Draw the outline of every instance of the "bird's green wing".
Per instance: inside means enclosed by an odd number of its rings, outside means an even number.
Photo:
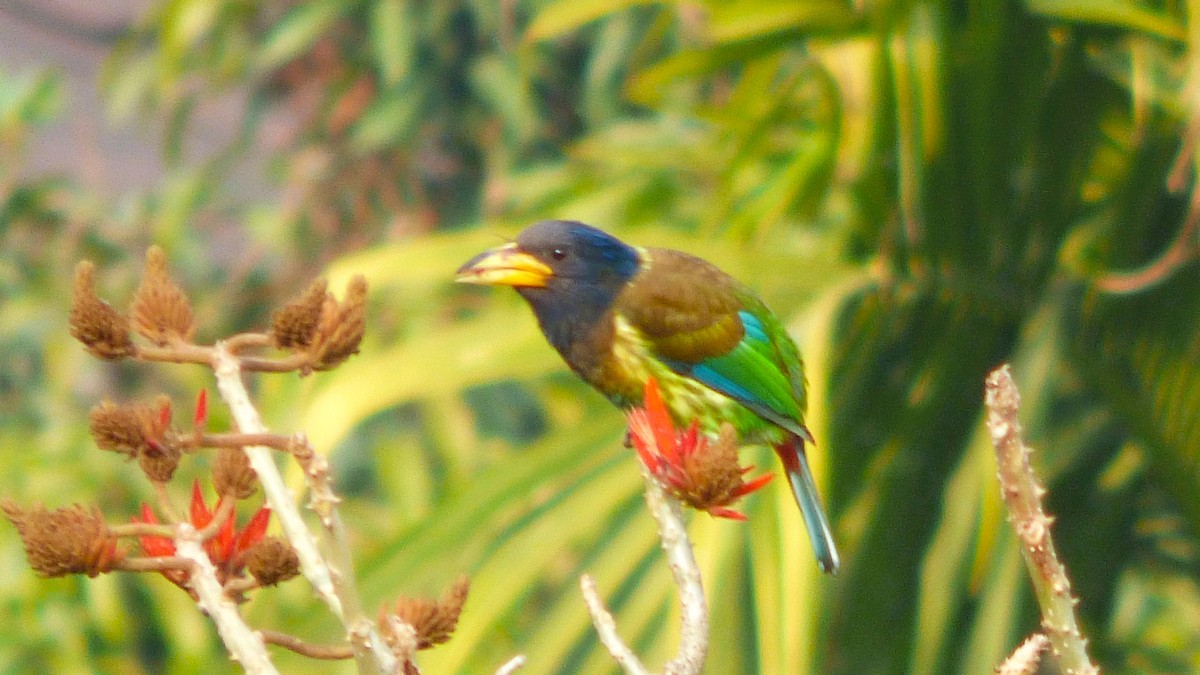
[[[767,420],[805,438],[810,438],[803,425],[804,388],[803,369],[798,351],[778,319],[747,288],[702,260],[675,252],[652,250],[652,263],[623,296],[617,310],[643,335],[655,356],[674,371],[734,399]]]

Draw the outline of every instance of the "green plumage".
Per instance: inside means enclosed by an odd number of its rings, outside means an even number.
[[[804,453],[804,444],[813,440],[804,423],[806,396],[803,364],[798,350],[781,323],[752,291],[706,261],[675,250],[634,248],[597,229],[567,221],[544,221],[528,228],[514,242],[477,256],[459,269],[459,281],[512,286],[529,302],[547,339],[578,375],[623,409],[640,404],[646,379],[655,378],[672,415],[681,426],[697,419],[706,432],[715,433],[724,421],[733,424],[743,442],[770,444],[779,453],[823,570],[835,573],[839,561]]]

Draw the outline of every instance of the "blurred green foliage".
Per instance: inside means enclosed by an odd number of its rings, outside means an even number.
[[[565,372],[515,295],[452,287],[456,264],[536,218],[569,217],[596,223],[638,243],[676,246],[707,257],[753,285],[792,326],[808,361],[816,461],[846,561],[838,578],[820,577],[787,492],[772,488],[746,501],[749,524],[690,519],[714,617],[709,673],[987,673],[1040,621],[995,487],[993,457],[980,421],[984,373],[1008,359],[1025,394],[1023,413],[1095,656],[1109,672],[1193,672],[1200,667],[1200,279],[1196,263],[1154,265],[1165,250],[1196,251],[1195,170],[1200,3],[1128,0],[635,2],[584,0],[305,2],[182,1],[156,4],[110,55],[102,86],[115,119],[162,120],[167,174],[143,194],[108,203],[67,177],[29,178],[19,171],[29,136],[63,104],[54,75],[0,73],[0,463],[0,492],[25,500],[98,502],[112,518],[128,517],[147,492],[134,467],[94,451],[85,431],[86,410],[102,396],[131,398],[164,388],[184,402],[207,383],[202,372],[92,363],[65,333],[69,268],[79,256],[97,259],[102,293],[121,303],[135,283],[141,248],[153,240],[165,247],[202,320],[201,339],[265,322],[269,309],[326,264],[335,289],[356,272],[372,280],[371,329],[360,356],[328,375],[259,378],[255,392],[273,429],[303,431],[334,458],[366,598],[438,592],[461,570],[474,579],[457,637],[422,659],[427,672],[489,672],[518,651],[530,657],[522,673],[614,672],[577,595],[579,573],[595,574],[624,635],[654,665],[674,651],[675,598],[642,502],[634,456],[620,446],[622,417]],[[7,632],[0,640],[0,671],[195,672],[230,667],[210,628],[176,589],[154,578],[36,581],[11,533],[0,539]],[[332,640],[334,626],[298,582],[252,601],[253,621]],[[240,97],[242,116],[223,148],[192,148],[190,131],[209,98],[223,91]],[[261,158],[267,195],[238,190],[248,157]],[[280,654],[282,669],[313,671],[312,663]],[[746,460],[772,467],[768,453],[750,448]]]

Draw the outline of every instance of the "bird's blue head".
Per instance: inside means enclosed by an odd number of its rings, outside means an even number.
[[[640,259],[637,249],[598,229],[576,221],[548,220],[531,225],[520,233],[515,241],[482,253],[466,263],[458,271],[456,279],[466,283],[512,286],[529,302],[551,342],[558,346],[570,341],[581,327],[588,325],[607,311],[623,288],[638,272]]]
[[[548,220],[534,224],[520,233],[516,240],[517,248],[532,255],[547,264],[553,271],[553,277],[561,281],[600,287],[619,287],[635,275],[639,265],[639,256],[635,249],[606,232],[576,221]]]

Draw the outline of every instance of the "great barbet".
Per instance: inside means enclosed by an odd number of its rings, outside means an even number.
[[[696,420],[706,433],[715,435],[723,422],[732,423],[742,443],[768,443],[780,458],[804,520],[820,569],[833,574],[839,569],[839,555],[806,458],[805,445],[814,441],[804,422],[806,391],[803,360],[781,322],[749,288],[704,260],[676,250],[634,247],[596,228],[574,221],[548,220],[529,226],[511,242],[481,253],[460,267],[455,279],[466,283],[512,287],[529,303],[546,338],[574,372],[623,410],[640,405],[647,378],[655,377],[675,421],[682,426]]]

